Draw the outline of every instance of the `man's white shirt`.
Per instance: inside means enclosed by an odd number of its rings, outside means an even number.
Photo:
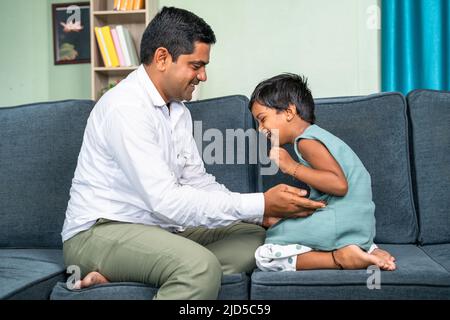
[[[144,69],[142,65],[103,96],[94,107],[88,120],[72,184],[62,235],[63,242],[94,225],[97,219],[102,218],[117,221],[159,226],[170,231],[183,231],[186,227],[201,226],[210,228],[225,226],[237,221],[250,221],[261,223],[264,210],[264,198],[262,193],[254,193],[242,194],[231,192],[224,186],[216,182],[215,178],[206,172],[192,134],[192,119],[189,111],[182,102],[172,102],[169,109]]]

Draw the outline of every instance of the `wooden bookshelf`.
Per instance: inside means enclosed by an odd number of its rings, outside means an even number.
[[[139,66],[127,67],[119,67],[109,68],[105,67],[103,61],[96,39],[94,29],[96,27],[122,25],[129,30],[132,39],[139,57],[141,38],[145,28],[158,11],[158,5],[157,0],[145,0],[145,10],[117,11],[114,10],[114,0],[90,0],[90,30],[91,52],[91,98],[96,101],[100,98],[102,89],[108,87],[110,83],[123,79],[131,72]]]

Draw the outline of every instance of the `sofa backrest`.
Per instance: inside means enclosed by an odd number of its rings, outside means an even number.
[[[407,97],[408,105],[408,113],[411,125],[412,172],[413,183],[420,227],[419,240],[422,244],[450,243],[450,129],[450,92],[427,90],[416,90],[409,93]]]
[[[95,102],[86,100],[69,100],[20,106],[0,109],[0,177],[0,247],[61,247],[60,233],[69,196],[69,192],[86,122]],[[415,243],[418,230],[412,197],[405,98],[398,93],[385,93],[362,97],[347,97],[316,100],[317,124],[344,140],[359,156],[372,176],[373,196],[376,207],[377,229],[376,241],[380,243]],[[270,176],[258,176],[258,166],[249,160],[249,144],[235,143],[232,150],[226,142],[227,129],[232,131],[239,127],[244,130],[255,129],[255,124],[247,107],[248,99],[244,96],[230,96],[187,103],[194,121],[201,121],[202,151],[211,146],[215,139],[222,139],[224,164],[205,164],[206,170],[234,192],[253,192],[266,190],[275,184],[282,183],[300,186],[305,186],[280,173]],[[420,199],[430,200],[429,195],[421,194],[429,189],[417,189],[421,216],[423,241],[429,243],[448,241],[448,218],[432,206],[440,206],[442,202],[428,203]],[[423,123],[423,101],[411,95],[414,147],[416,151],[414,159],[418,182],[423,185],[430,174],[426,170],[434,169],[422,164],[428,151],[422,147],[420,128],[427,128],[428,134],[431,126]],[[440,108],[445,108],[445,94],[430,120],[444,128],[449,118],[441,118]],[[235,156],[233,164],[226,164],[227,155],[232,152],[234,156],[245,152],[245,162],[239,165]],[[448,190],[448,180],[442,180],[442,187],[433,190],[442,189],[444,193],[437,199],[444,202],[443,208],[448,208],[448,198],[443,189]],[[439,172],[448,172],[449,154],[442,153],[443,165]],[[446,131],[437,127],[435,132],[430,137]],[[207,129],[213,129],[213,137],[206,135]],[[448,135],[436,140],[448,142]],[[430,221],[437,227],[427,228]],[[219,131],[223,137],[214,136]],[[293,154],[292,148],[287,149]]]
[[[413,201],[411,182],[408,143],[408,134],[405,99],[400,93],[383,93],[360,97],[347,97],[316,99],[316,112],[317,124],[340,138],[350,146],[360,158],[371,175],[372,180],[373,200],[376,206],[376,236],[375,241],[379,243],[413,243],[417,241],[418,226]],[[292,185],[292,179],[279,173],[275,176],[263,176],[263,188],[282,182]]]
[[[80,148],[87,119],[94,103],[87,100],[68,100],[55,102],[33,104],[14,107],[0,108],[0,247],[39,247],[56,248],[61,246],[61,238],[60,234],[65,215],[72,180]]]
[[[209,99],[188,103],[186,105],[190,111],[194,125],[194,136],[201,146],[201,154],[205,164],[206,171],[215,176],[217,181],[224,184],[230,191],[248,193],[257,191],[257,173],[258,169],[257,162],[251,163],[249,155],[249,150],[250,140],[246,138],[245,143],[240,143],[238,139],[232,137],[237,135],[242,136],[236,129],[241,129],[251,135],[251,131],[254,131],[253,119],[248,108],[248,98],[241,95],[234,95],[224,97]],[[243,155],[246,155],[241,159],[237,157]],[[227,134],[229,138],[227,141]],[[223,151],[222,155],[219,154]]]

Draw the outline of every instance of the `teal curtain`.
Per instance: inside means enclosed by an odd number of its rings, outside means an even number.
[[[398,91],[405,94],[414,89],[423,89],[450,90],[450,0],[382,0],[381,7],[382,26],[381,30],[382,44],[382,91]]]

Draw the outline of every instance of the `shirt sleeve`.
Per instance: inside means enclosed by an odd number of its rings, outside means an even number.
[[[183,156],[187,158],[180,178],[180,183],[183,185],[189,185],[195,188],[208,191],[221,191],[229,193],[230,192],[224,185],[217,182],[214,176],[206,172],[203,161],[200,155],[198,150],[194,139],[192,135],[187,136],[188,143],[187,141],[186,152]],[[187,131],[186,134],[190,133],[192,131]]]
[[[224,185],[217,182],[215,177],[207,172],[192,134],[192,119],[189,111],[186,107],[187,118],[186,116],[186,123],[188,138],[188,153],[185,165],[179,182],[184,185],[189,185],[197,189],[208,191],[222,191],[231,194],[233,197],[242,199],[236,199],[238,205],[237,210],[245,214],[243,215],[258,216],[255,218],[243,218],[243,221],[245,221],[257,224],[262,224],[262,217],[264,210],[264,197],[262,193],[245,194],[233,193],[227,189]]]
[[[176,177],[164,159],[164,154],[159,142],[157,128],[151,116],[138,107],[116,107],[107,117],[105,128],[105,139],[112,155],[127,178],[135,192],[141,197],[151,215],[163,222],[186,227],[202,226],[209,227],[218,227],[228,225],[238,220],[247,221],[261,221],[264,209],[264,199],[262,194],[242,194],[229,192],[224,186],[220,187],[212,176],[201,175],[197,178],[194,173],[191,178],[199,180],[192,184],[182,184],[177,181]],[[198,167],[199,172],[203,169]]]

